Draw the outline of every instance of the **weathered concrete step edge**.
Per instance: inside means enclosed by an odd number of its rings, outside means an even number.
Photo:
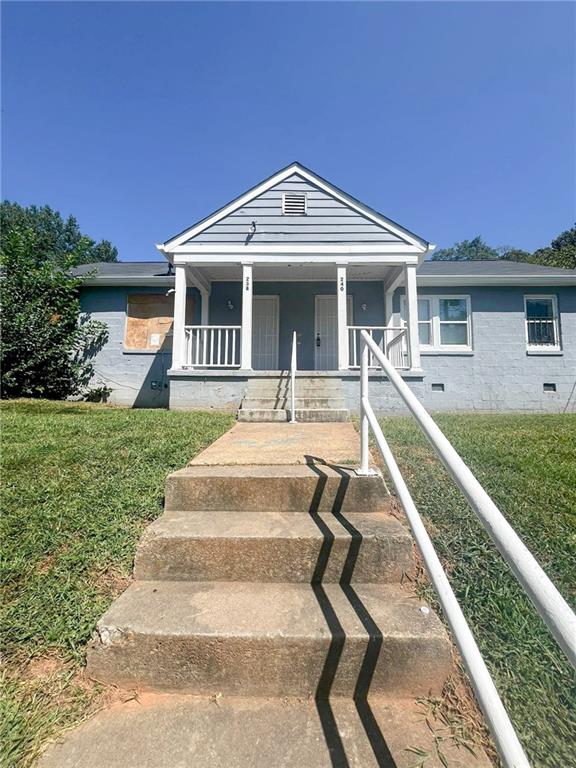
[[[172,768],[178,766],[205,768],[324,768],[343,764],[351,768],[382,768],[384,763],[399,768],[412,768],[416,763],[413,749],[418,748],[429,754],[424,763],[425,768],[442,768],[442,759],[452,768],[491,768],[492,764],[475,745],[475,755],[459,746],[457,739],[447,738],[445,723],[430,716],[423,718],[421,706],[405,699],[388,700],[372,697],[363,710],[370,713],[391,757],[385,759],[375,755],[374,734],[368,732],[356,705],[351,699],[333,698],[329,705],[295,699],[220,697],[216,703],[209,697],[143,694],[124,703],[100,712],[93,718],[66,734],[64,741],[52,744],[40,761],[38,768]],[[338,735],[337,740],[324,730],[326,713],[332,715]],[[442,738],[441,752],[433,739],[437,735]]]
[[[313,511],[338,511],[343,513],[389,511],[390,500],[380,475],[365,477],[357,476],[354,469],[341,467],[335,468],[323,465],[223,466],[211,466],[193,465],[170,474],[166,480],[165,495],[165,509],[180,511],[199,510],[227,510],[308,512]]]
[[[164,514],[147,528],[137,548],[134,573],[136,580],[249,581],[276,582],[327,582],[398,583],[414,569],[412,538],[399,521],[387,514],[351,514],[341,521],[330,512],[316,516],[290,513],[232,512],[172,512]]]
[[[255,696],[353,696],[360,678],[367,693],[392,696],[438,695],[451,667],[451,647],[443,626],[433,612],[421,612],[421,603],[394,585],[357,585],[353,587],[223,582],[156,582],[135,582],[115,602],[98,623],[97,634],[88,647],[88,674],[94,679],[123,686],[192,693]]]
[[[267,408],[258,408],[254,409],[244,408],[239,408],[237,415],[238,421],[257,422],[286,422],[288,417],[285,409]]]
[[[340,397],[336,398],[320,397],[297,397],[295,400],[295,408],[314,408],[343,409],[346,407],[344,399]],[[242,409],[277,408],[281,408],[285,409],[291,407],[291,403],[290,399],[266,398],[256,398],[244,399],[241,406]]]
[[[297,421],[308,422],[346,422],[349,418],[349,409],[323,408],[296,408],[295,411]],[[287,411],[289,419],[292,411],[288,409]]]

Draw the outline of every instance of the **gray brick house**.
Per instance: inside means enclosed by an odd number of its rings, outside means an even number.
[[[239,408],[251,381],[278,378],[289,368],[295,331],[299,376],[338,381],[347,407],[357,410],[361,328],[367,330],[430,410],[574,411],[576,400],[576,271],[505,261],[439,262],[428,260],[435,246],[365,205],[295,162],[213,214],[159,246],[163,261],[86,265],[76,271],[91,274],[80,294],[84,312],[109,324],[109,340],[96,357],[94,384],[110,388],[110,401],[131,406],[185,408]],[[381,409],[394,410],[401,406],[386,378],[373,369],[370,399]]]

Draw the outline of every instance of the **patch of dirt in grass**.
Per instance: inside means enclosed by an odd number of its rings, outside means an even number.
[[[94,580],[94,584],[103,595],[108,598],[113,598],[125,591],[131,582],[133,577],[124,575],[119,569],[110,566],[108,569],[95,575]]]
[[[44,655],[34,657],[22,663],[18,671],[23,680],[34,680],[51,676],[66,671],[67,663],[57,654],[42,654]]]

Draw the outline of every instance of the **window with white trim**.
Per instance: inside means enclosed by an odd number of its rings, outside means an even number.
[[[307,211],[307,200],[306,193],[296,192],[287,192],[283,194],[282,201],[282,211],[283,215],[294,215],[292,216],[306,215]]]
[[[466,295],[440,295],[438,296],[418,296],[418,323],[420,347],[422,351],[472,351],[471,307],[470,296]],[[403,295],[401,302],[401,316],[404,325],[406,317],[406,303]]]
[[[557,303],[557,297],[553,295],[526,295],[524,299],[525,307],[525,327],[527,350],[557,351],[561,349]]]

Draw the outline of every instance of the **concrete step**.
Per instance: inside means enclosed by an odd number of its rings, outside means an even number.
[[[267,407],[247,408],[241,407],[236,414],[239,421],[252,422],[286,422],[288,417],[285,409],[273,407],[275,403],[269,403]]]
[[[391,505],[381,475],[359,477],[353,468],[316,465],[245,466],[189,466],[170,474],[167,478],[165,492],[165,509],[179,511],[206,511],[215,510],[271,512],[340,512],[344,513],[387,512]]]
[[[344,400],[340,395],[334,398],[328,397],[310,397],[300,396],[295,399],[295,407],[301,409],[345,409],[346,405]],[[241,409],[279,408],[284,409],[291,407],[291,401],[290,397],[284,398],[251,397],[243,399]]]
[[[171,511],[165,513],[146,530],[137,549],[134,574],[137,580],[244,581],[283,582],[345,582],[383,583],[400,582],[404,574],[413,571],[412,539],[407,530],[396,518],[384,513],[351,514],[337,517],[331,513],[313,515],[284,512],[229,512],[200,511],[192,512]]]
[[[296,408],[296,420],[302,422],[346,422],[349,418],[349,410],[345,408],[338,409],[336,408]],[[288,418],[290,418],[290,411],[288,411]]]
[[[477,746],[472,753],[451,736],[444,723],[429,712],[423,717],[423,707],[405,700],[392,701],[374,698],[364,704],[337,698],[328,703],[291,699],[207,697],[141,694],[100,713],[65,735],[64,740],[52,744],[39,762],[39,768],[220,768],[398,768],[413,768],[418,764],[430,768],[491,768],[492,764]],[[426,755],[423,763],[414,750]],[[440,747],[434,736],[440,736]]]
[[[382,584],[353,586],[230,582],[143,581],[133,582],[98,622],[96,635],[89,645],[87,672],[94,679],[118,685],[210,695],[277,696],[352,696],[358,693],[415,697],[439,694],[451,667],[451,646],[442,624],[432,611],[421,611],[422,602],[397,585]]]
[[[331,395],[337,395],[341,393],[341,387],[340,383],[333,385],[327,385],[323,383],[315,384],[304,382],[300,382],[297,380],[295,389],[297,393],[303,392],[307,394],[316,395],[325,393]],[[261,394],[266,395],[272,395],[276,394],[283,395],[288,395],[291,391],[291,385],[276,386],[268,385],[253,386],[249,383],[246,390],[247,394],[257,396]]]

